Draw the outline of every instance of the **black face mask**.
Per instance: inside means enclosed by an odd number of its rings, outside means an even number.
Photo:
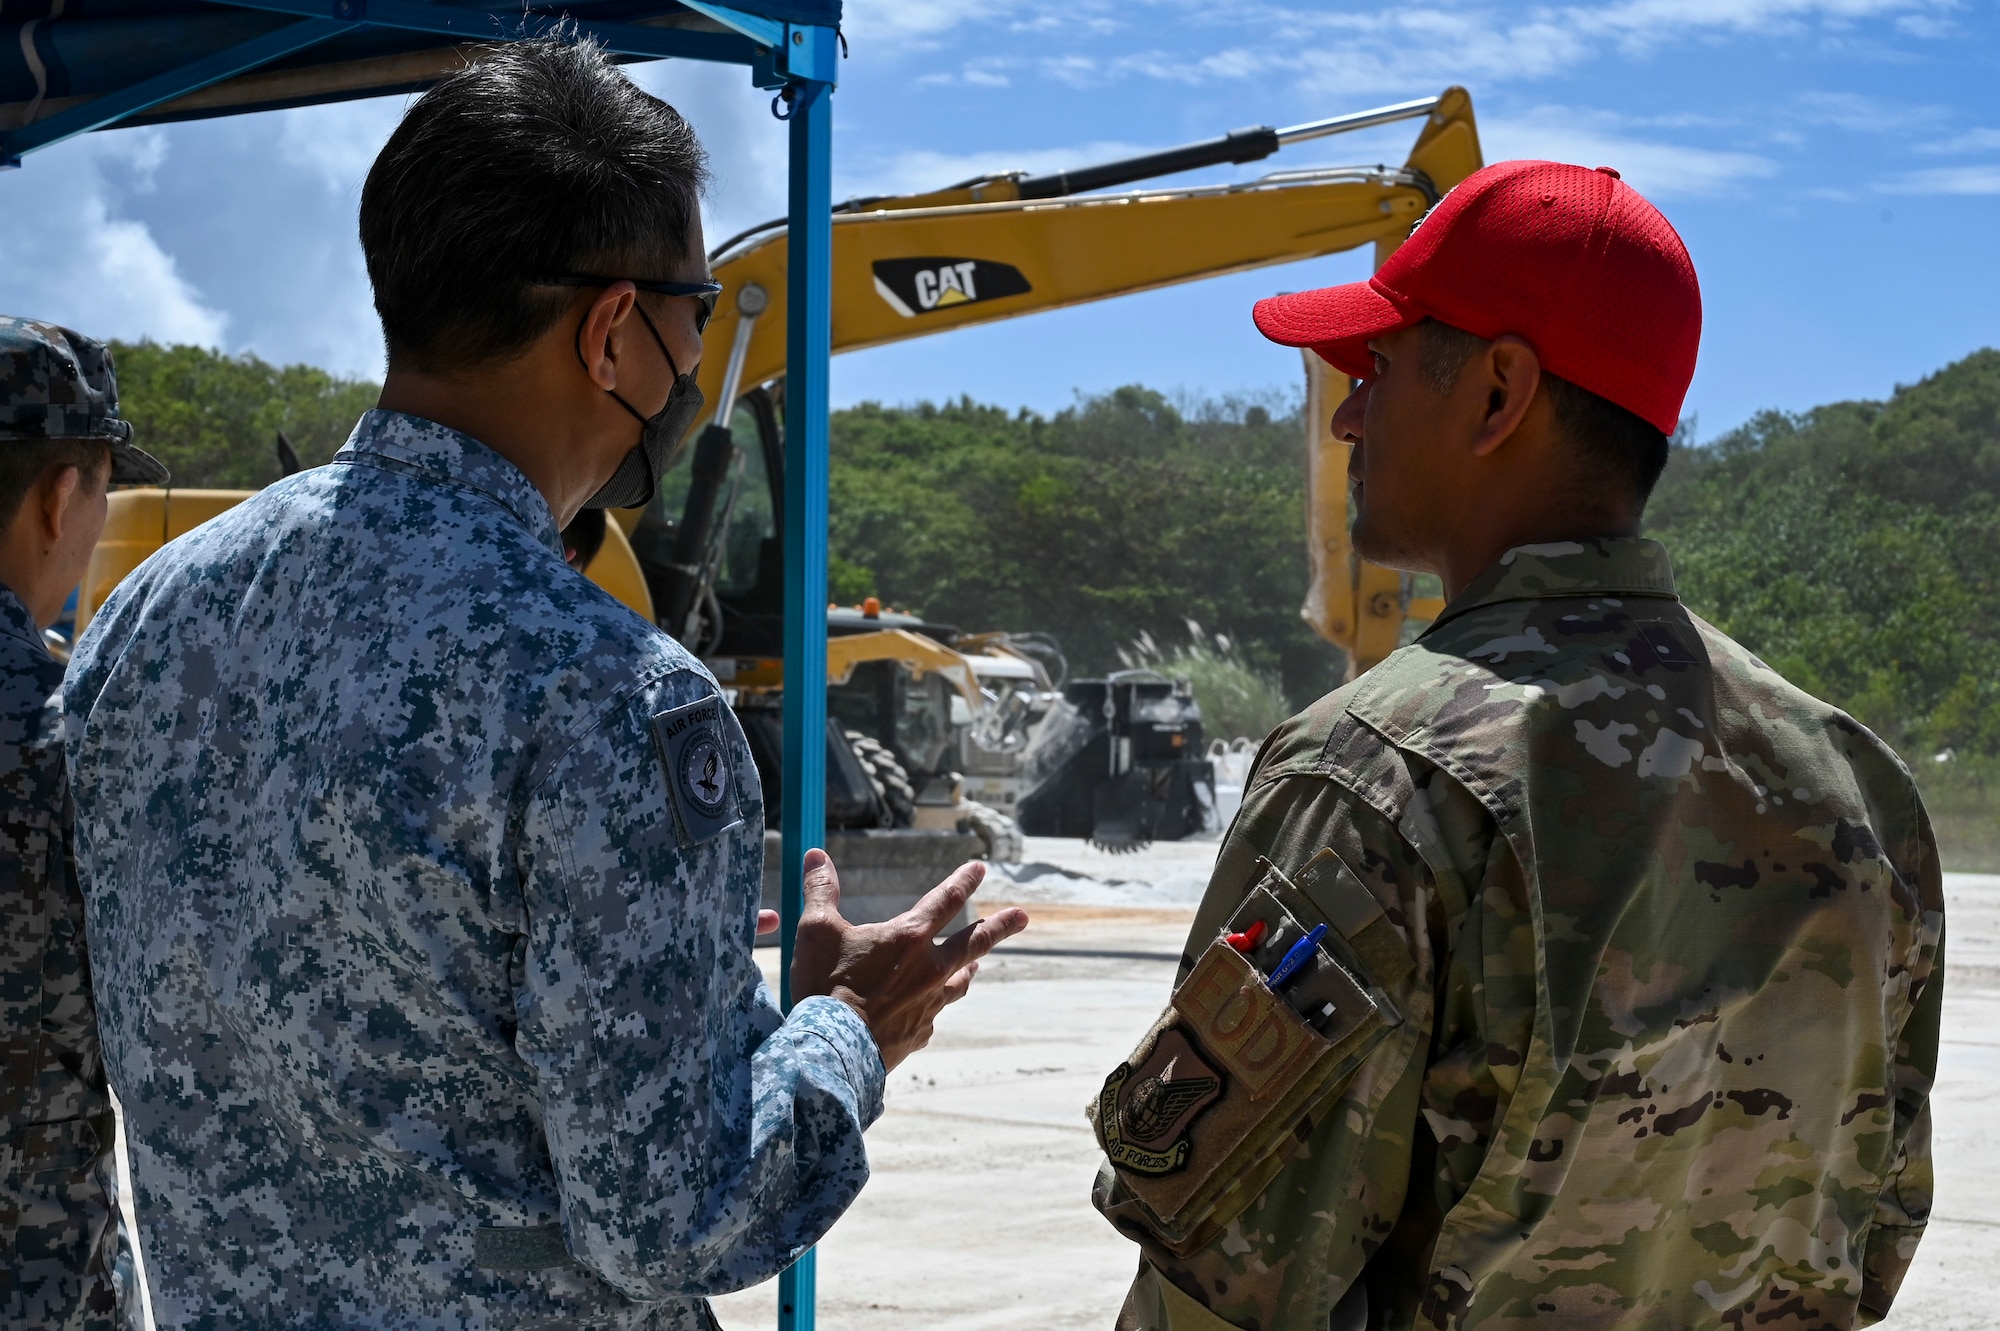
[[[651,417],[644,416],[614,390],[605,390],[642,424],[641,438],[606,484],[582,506],[588,509],[637,508],[650,502],[662,477],[678,462],[688,430],[704,408],[705,398],[693,374],[682,374],[652,320],[636,304],[632,307],[645,323],[676,376],[665,404]],[[585,364],[581,349],[581,325],[576,339],[579,362]]]

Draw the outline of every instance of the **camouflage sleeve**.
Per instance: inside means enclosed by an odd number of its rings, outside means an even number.
[[[1892,1165],[1876,1203],[1863,1260],[1862,1325],[1871,1325],[1887,1314],[1925,1231],[1933,1196],[1930,1095],[1937,1068],[1944,982],[1944,932],[1942,870],[1933,831],[1913,788],[1909,791],[1914,813],[1902,848],[1884,838],[1898,876],[1914,894],[1917,944],[1905,978],[1913,1001],[1898,1039],[1889,1088],[1894,1103]]]
[[[517,988],[518,1048],[535,1072],[570,1253],[634,1299],[701,1295],[741,1288],[773,1275],[821,1237],[857,1195],[868,1175],[862,1132],[881,1112],[885,1071],[869,1030],[849,1007],[833,998],[808,998],[782,1019],[751,955],[762,866],[761,798],[741,731],[722,707],[721,737],[734,773],[733,807],[708,822],[685,815],[652,729],[654,718],[715,692],[705,677],[683,671],[642,692],[577,742],[539,785],[525,827],[528,935]]]
[[[1323,730],[1303,754],[1287,754],[1289,736],[1283,729],[1268,746],[1227,837],[1190,938],[1182,974],[1259,878],[1260,855],[1288,871],[1303,867],[1320,848],[1332,848],[1371,891],[1409,949],[1416,966],[1394,997],[1407,1019],[1369,1058],[1298,1154],[1219,1239],[1182,1257],[1145,1242],[1146,1263],[1129,1305],[1141,1324],[1179,1326],[1174,1318],[1146,1316],[1149,1300],[1173,1300],[1150,1282],[1161,1278],[1233,1326],[1324,1327],[1332,1308],[1386,1241],[1394,1242],[1412,1171],[1426,1065],[1434,1031],[1438,968],[1448,964],[1448,942],[1463,920],[1492,836],[1491,825],[1457,785],[1411,768],[1365,733],[1352,737],[1367,753],[1364,775],[1314,770]]]

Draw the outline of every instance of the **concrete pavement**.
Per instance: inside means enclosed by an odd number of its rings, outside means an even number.
[[[1087,1204],[1099,1156],[1082,1110],[1107,1070],[1127,1054],[1163,1004],[1216,845],[1187,842],[1114,857],[1075,842],[1030,839],[1027,864],[989,882],[976,905],[1019,900],[1034,917],[1030,931],[987,961],[970,997],[944,1014],[935,1041],[891,1076],[885,1115],[868,1136],[874,1176],[860,1200],[820,1246],[818,1323],[828,1331],[902,1331],[1109,1328],[1136,1263],[1134,1252]],[[1937,1200],[1929,1231],[1891,1317],[1881,1325],[1891,1331],[1988,1331],[2000,1324],[2000,1145],[2000,875],[1947,875],[1948,959],[1942,1059],[1934,1100]],[[715,1301],[725,1331],[762,1331],[776,1326],[775,1281]],[[776,949],[759,949],[759,959],[775,982]]]
[[[1035,919],[1029,931],[986,963],[970,997],[944,1015],[934,1043],[893,1073],[884,1117],[869,1134],[873,1181],[819,1250],[819,1325],[830,1331],[932,1331],[936,1328],[1109,1328],[1136,1263],[1135,1251],[1090,1208],[1087,1197],[1099,1156],[1081,1110],[1108,1070],[1127,1054],[1162,1005],[1216,844],[1159,845],[1137,855],[1111,856],[1079,843],[1036,838],[1029,841],[1026,868],[991,882],[976,905],[1019,900]],[[1945,1042],[1934,1104],[1938,1190],[1935,1217],[1887,1327],[1895,1331],[1979,1331],[2000,1326],[2000,1155],[2000,892],[2000,876],[1949,875]],[[715,1302],[726,1331],[775,1327],[775,1287],[766,1285]]]
[[[1158,1015],[1193,911],[1029,904],[1034,921],[1028,933],[984,963],[972,994],[944,1015],[934,1042],[891,1075],[885,1115],[868,1136],[873,1176],[862,1198],[819,1248],[820,1325],[830,1331],[1109,1327],[1136,1264],[1135,1250],[1104,1223],[1086,1200],[1099,1157],[1082,1107]],[[768,1285],[715,1301],[727,1331],[775,1327],[775,1289]]]
[[[1946,978],[1939,1076],[1933,1095],[1936,1194],[1931,1223],[1891,1316],[1879,1325],[1891,1331],[1987,1331],[2000,1326],[2000,1183],[2000,992],[2000,875],[1946,874]]]

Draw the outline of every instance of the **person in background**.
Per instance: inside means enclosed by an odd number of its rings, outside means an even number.
[[[488,49],[414,102],[372,165],[360,199],[360,238],[388,348],[384,391],[331,464],[290,476],[163,548],[116,588],[77,645],[63,698],[109,1079],[131,1116],[131,1161],[153,1308],[161,1324],[710,1329],[707,1297],[772,1277],[828,1231],[868,1178],[863,1132],[880,1114],[886,1071],[927,1041],[940,1008],[967,992],[980,956],[1027,920],[1009,910],[934,942],[981,878],[968,864],[894,922],[849,926],[824,852],[808,854],[790,1013],[780,1013],[753,957],[764,857],[765,798],[740,727],[709,672],[673,640],[566,566],[560,532],[581,510],[646,504],[700,410],[701,331],[715,299],[697,211],[705,160],[692,128],[589,44],[537,41]]]
[[[80,897],[72,860],[71,815],[56,696],[64,672],[42,637],[80,581],[105,521],[108,483],[162,483],[167,469],[130,444],[131,425],[120,418],[112,360],[101,343],[50,323],[0,315],[0,1064],[0,1325],[25,1331],[108,1331],[117,1324],[114,1121],[103,1070]]]
[[[1142,1202],[1177,1195],[1147,1176],[1170,1134],[1100,1178],[1097,1203],[1144,1251],[1120,1327],[1278,1331],[1654,1327],[1814,1331],[1868,1324],[1885,1316],[1924,1232],[1932,1191],[1928,1099],[1938,1056],[1944,923],[1940,859],[1915,783],[1893,750],[1849,716],[1801,691],[1681,603],[1666,550],[1639,532],[1695,367],[1702,302],[1691,258],[1669,222],[1611,169],[1518,160],[1488,167],[1457,185],[1370,281],[1260,301],[1255,323],[1273,341],[1307,347],[1358,381],[1330,422],[1352,449],[1353,546],[1367,560],[1442,578],[1448,605],[1416,641],[1280,727],[1262,749],[1193,928],[1183,972],[1237,962],[1228,931],[1268,979],[1279,967],[1232,919],[1282,893],[1325,935],[1331,1047],[1326,1099],[1266,1124],[1281,1096],[1222,1019],[1203,1028],[1204,985],[1189,979],[1174,999],[1201,1050],[1174,1073],[1215,1077],[1238,1140],[1271,1143],[1239,1205],[1183,1232]],[[1244,1081],[1267,1088],[1266,1100],[1226,1098]]]

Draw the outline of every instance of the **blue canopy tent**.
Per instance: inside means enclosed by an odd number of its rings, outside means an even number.
[[[831,270],[830,93],[837,80],[840,0],[678,0],[570,0],[560,4],[458,0],[12,0],[0,10],[0,167],[21,167],[27,155],[79,134],[116,127],[177,121],[419,90],[460,65],[477,45],[563,33],[596,40],[624,60],[684,58],[748,65],[756,87],[775,90],[773,109],[790,120],[789,254],[784,523],[784,711],[782,1004],[791,1007],[790,964],[802,901],[802,856],[824,833],[828,451]],[[808,1251],[780,1279],[779,1324],[785,1331],[809,1331],[814,1322],[814,1255]]]

